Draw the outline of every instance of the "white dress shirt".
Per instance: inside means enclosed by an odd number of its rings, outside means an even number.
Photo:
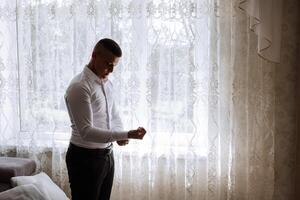
[[[105,81],[96,76],[86,65],[84,69],[81,73],[74,77],[66,91],[65,98],[66,103],[71,122],[72,133],[70,142],[81,147],[93,149],[100,148],[106,148],[110,146],[111,142],[128,138],[128,131],[123,131],[123,127],[113,99],[113,86],[110,80]]]

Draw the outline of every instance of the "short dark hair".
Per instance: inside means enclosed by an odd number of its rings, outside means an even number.
[[[100,46],[101,46],[108,50],[117,57],[121,57],[122,55],[122,51],[119,45],[113,40],[108,38],[104,38],[104,39],[99,40],[95,46],[94,48],[94,52],[97,52]]]

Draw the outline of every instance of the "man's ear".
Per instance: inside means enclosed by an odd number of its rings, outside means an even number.
[[[96,57],[96,53],[94,51],[92,54],[92,58],[95,59]]]

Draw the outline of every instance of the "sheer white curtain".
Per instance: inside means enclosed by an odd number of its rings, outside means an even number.
[[[282,11],[283,5],[282,0],[240,0],[240,4],[239,7],[244,10],[250,17],[250,29],[256,33],[258,37],[258,46],[257,50],[260,55],[266,59],[275,62],[279,62],[280,60],[281,37],[282,17]]]
[[[143,125],[149,132],[143,141],[131,141],[127,147],[115,147],[116,172],[112,199],[239,199],[272,199],[274,191],[274,140],[275,120],[274,65],[260,58],[256,52],[257,37],[248,29],[249,23],[246,16],[239,8],[239,1],[195,0],[150,1],[126,0],[115,1],[97,0],[72,1],[48,0],[1,1],[0,42],[0,80],[1,100],[0,137],[1,151],[3,155],[13,154],[35,158],[40,170],[46,171],[60,187],[68,193],[68,179],[64,160],[70,134],[69,121],[63,99],[64,92],[71,78],[77,73],[81,71],[90,58],[93,46],[100,38],[107,37],[115,39],[123,49],[124,54],[112,77],[116,90],[116,99],[126,129]]]

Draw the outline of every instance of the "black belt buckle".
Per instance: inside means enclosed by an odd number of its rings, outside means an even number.
[[[105,149],[105,154],[111,154],[112,150],[112,148],[109,148]]]
[[[104,149],[106,154],[111,154],[112,152],[113,146],[112,142],[108,147]]]

